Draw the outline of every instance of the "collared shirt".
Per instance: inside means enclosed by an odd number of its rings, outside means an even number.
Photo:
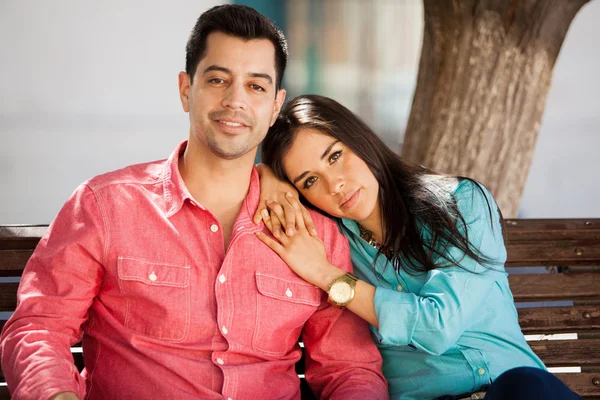
[[[250,187],[233,228],[227,252],[218,220],[189,194],[178,171],[178,159],[186,145],[184,141],[167,160],[137,165],[103,175],[82,184],[65,204],[34,252],[25,270],[19,287],[17,309],[2,332],[2,368],[14,399],[45,399],[60,391],[72,391],[88,399],[299,399],[299,380],[294,367],[302,353],[297,341],[301,333],[307,353],[306,377],[316,394],[328,398],[387,398],[387,387],[381,372],[381,357],[369,334],[368,325],[348,311],[327,305],[325,292],[297,277],[288,266],[253,234],[266,229],[251,222],[259,201],[259,182],[256,170],[252,170]],[[346,271],[351,269],[348,243],[333,222],[313,212],[312,216],[329,258]],[[69,347],[83,338],[85,369],[80,375],[74,365]]]
[[[356,275],[363,280],[377,286],[374,302],[380,328],[371,327],[384,361],[384,374],[388,381],[391,399],[430,399],[444,395],[453,395],[472,392],[488,384],[506,370],[521,366],[546,368],[527,344],[519,326],[517,313],[504,268],[506,257],[499,212],[491,195],[482,185],[483,194],[470,180],[462,180],[458,185],[454,184],[448,192],[453,194],[467,227],[470,243],[495,262],[487,269],[454,247],[444,249],[453,260],[462,260],[459,266],[435,269],[423,274],[412,275],[401,269],[399,274],[384,256],[378,257],[375,268],[372,263],[378,251],[361,238],[356,221],[342,220],[343,231],[349,239]],[[431,239],[424,228],[422,234],[426,240]]]

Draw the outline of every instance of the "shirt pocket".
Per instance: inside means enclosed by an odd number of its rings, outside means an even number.
[[[269,355],[280,356],[287,354],[297,342],[303,327],[310,316],[314,313],[321,302],[322,290],[308,283],[281,278],[256,272],[257,293],[256,322],[252,345],[255,350]]]
[[[120,289],[126,301],[125,327],[136,333],[157,339],[171,341],[182,341],[187,335],[190,324],[190,265],[178,265],[152,262],[134,258],[118,257],[118,274]]]

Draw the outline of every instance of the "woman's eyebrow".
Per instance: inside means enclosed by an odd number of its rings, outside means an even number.
[[[306,176],[309,172],[310,171],[305,171],[296,178],[293,181],[294,186],[295,184]]]
[[[320,158],[320,160],[323,160],[329,153],[334,145],[341,141],[340,140],[336,140],[330,144],[323,153]],[[304,172],[294,179],[292,183],[295,185],[298,181],[302,180],[309,172],[310,171],[304,171]]]
[[[323,153],[321,157],[319,158],[322,160],[328,155],[331,150],[333,146],[339,142],[339,140],[335,140],[334,142],[329,145]]]

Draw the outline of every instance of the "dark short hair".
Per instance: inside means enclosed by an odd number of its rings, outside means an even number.
[[[201,14],[196,23],[191,33],[186,46],[186,72],[192,81],[198,65],[205,55],[207,38],[211,32],[220,32],[246,40],[261,39],[267,39],[273,44],[275,51],[276,89],[280,90],[288,56],[287,41],[282,31],[277,28],[272,21],[251,7],[240,5],[228,5],[215,6]]]

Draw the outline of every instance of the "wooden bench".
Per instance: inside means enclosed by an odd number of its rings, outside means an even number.
[[[600,219],[529,220],[515,219],[506,221],[506,244],[508,252],[507,268],[511,287],[518,309],[520,325],[535,353],[551,368],[569,368],[571,372],[556,372],[557,376],[584,398],[600,398]],[[18,278],[41,236],[45,233],[47,226],[0,226],[0,275],[4,281],[8,279],[13,281],[0,283],[0,311],[9,312],[15,309]],[[10,399],[6,385],[0,382],[0,399]],[[74,356],[77,365],[82,368],[83,362],[81,352],[75,349]],[[303,398],[311,398],[307,385],[302,382]],[[301,361],[297,366],[298,373],[302,375],[303,365]],[[4,383],[4,377],[0,373],[0,380]]]

